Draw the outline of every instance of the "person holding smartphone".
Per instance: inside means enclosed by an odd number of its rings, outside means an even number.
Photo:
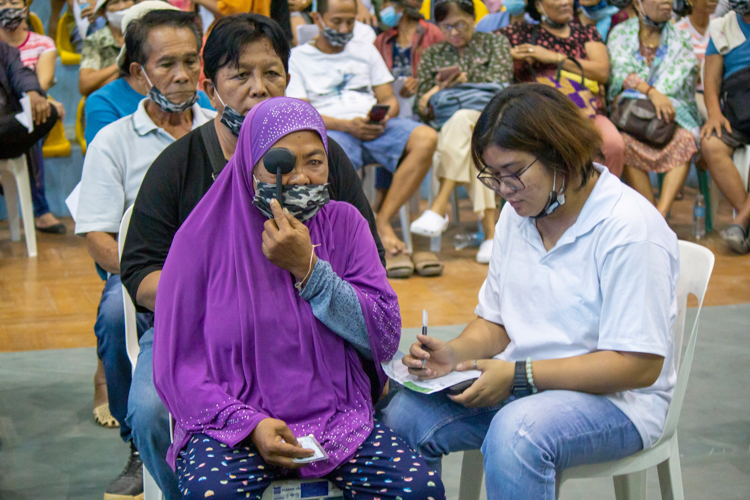
[[[569,467],[619,459],[651,446],[660,438],[676,381],[673,326],[678,310],[676,291],[680,267],[677,237],[653,205],[595,161],[602,138],[595,126],[566,95],[552,88],[536,83],[510,86],[490,101],[474,128],[471,150],[479,171],[479,179],[507,200],[498,221],[488,275],[478,295],[477,317],[450,343],[420,334],[403,361],[413,375],[431,379],[451,372],[478,369],[482,375],[457,397],[441,393],[426,395],[400,388],[382,413],[382,421],[402,437],[434,467],[439,467],[442,456],[451,452],[482,448],[488,500],[555,500],[556,474]]]
[[[329,136],[340,144],[356,169],[376,163],[393,174],[393,183],[378,210],[376,217],[377,230],[387,254],[386,264],[390,269],[399,266],[406,256],[406,246],[396,235],[391,225],[391,220],[419,187],[430,167],[437,144],[437,133],[429,127],[412,120],[398,118],[399,105],[391,85],[393,78],[383,59],[373,44],[359,42],[353,35],[358,6],[356,0],[318,0],[318,11],[311,14],[321,33],[310,43],[292,49],[289,65],[290,81],[285,95],[309,101],[323,117]],[[370,113],[374,105],[388,106],[388,112],[378,123],[371,123]]]
[[[504,36],[493,33],[475,32],[475,9],[471,0],[437,0],[434,7],[435,20],[446,40],[436,44],[425,51],[417,72],[418,85],[416,95],[415,110],[423,120],[428,121],[433,117],[431,98],[439,92],[466,83],[488,83],[509,84],[513,76],[513,62],[508,41]],[[450,195],[457,184],[465,184],[475,212],[482,221],[485,237],[477,255],[477,262],[488,264],[491,255],[496,217],[495,193],[483,186],[472,173],[474,168],[470,153],[471,132],[482,109],[460,109],[441,127],[438,141],[439,165],[435,172],[439,180],[440,188],[430,208],[411,224],[411,233],[435,238],[448,228],[447,210]]]

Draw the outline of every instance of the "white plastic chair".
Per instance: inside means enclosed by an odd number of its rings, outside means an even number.
[[[297,40],[297,46],[303,45],[307,43],[317,36],[319,32],[318,26],[314,24],[304,24],[302,25],[298,25],[296,30]]]
[[[18,206],[20,201],[27,250],[29,257],[37,257],[36,236],[32,201],[31,196],[30,183],[25,154],[15,158],[0,161],[0,172],[6,205],[12,241],[20,241],[20,226]]]
[[[734,151],[733,158],[735,164],[739,172],[746,191],[750,191],[750,144],[745,146]]]
[[[558,495],[560,486],[568,479],[602,477],[613,477],[616,497],[620,500],[646,499],[647,472],[653,465],[657,467],[663,499],[678,500],[684,499],[677,434],[677,426],[686,390],[694,353],[701,309],[715,259],[714,254],[703,246],[679,240],[680,260],[680,278],[677,286],[678,316],[673,327],[675,338],[675,365],[677,369],[677,380],[662,434],[654,446],[617,461],[581,466],[561,471],[558,481]],[[478,500],[483,476],[483,462],[480,450],[465,451],[462,467],[459,496],[459,500]],[[683,355],[682,350],[688,294],[696,295],[699,302],[694,322]]]
[[[343,499],[343,493],[331,483],[325,480],[287,480],[274,482],[265,490],[262,500],[279,500],[289,498],[305,498],[310,500]],[[136,309],[127,290],[123,285],[123,297],[125,316],[126,350],[134,372],[140,348],[139,346],[136,325]],[[143,500],[163,500],[164,496],[152,476],[144,466],[143,470],[144,488],[144,495]],[[121,260],[123,248],[133,209],[132,205],[125,211],[120,225],[118,239],[119,256]],[[309,487],[308,495],[303,497],[286,496],[291,489]],[[173,421],[170,415],[170,437],[173,437]],[[310,494],[310,492],[320,492],[324,488],[326,493],[318,495]]]
[[[140,348],[138,342],[135,307],[127,290],[123,284],[122,288],[125,317],[125,336],[127,353],[134,373]],[[156,500],[165,499],[157,484],[144,465],[143,470],[144,492],[143,500]],[[119,257],[121,261],[125,241],[133,209],[132,204],[124,213],[119,229],[118,240]]]

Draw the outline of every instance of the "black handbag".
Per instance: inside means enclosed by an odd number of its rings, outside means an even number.
[[[738,130],[746,136],[750,137],[750,67],[735,72],[724,79],[721,86],[720,96],[722,107],[722,112],[729,122],[733,130]]]
[[[619,130],[628,134],[637,140],[658,148],[662,148],[670,142],[674,135],[677,127],[676,121],[668,122],[657,117],[656,108],[649,99],[619,98],[610,119]]]

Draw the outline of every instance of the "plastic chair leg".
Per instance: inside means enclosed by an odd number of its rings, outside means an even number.
[[[8,217],[11,241],[20,241],[20,214],[18,208],[18,193],[15,178],[9,171],[0,171],[2,175],[2,182],[7,213]]]
[[[461,473],[458,500],[479,500],[483,481],[483,456],[480,450],[468,450],[464,452]]]
[[[20,230],[18,206],[20,202],[28,255],[33,258],[37,256],[36,234],[28,173],[25,156],[4,161],[2,181],[4,190],[12,241],[20,241]]]
[[[403,240],[406,246],[407,252],[411,254],[413,251],[412,240],[409,227],[410,225],[410,216],[409,203],[408,201],[399,209],[399,214]]]
[[[706,234],[712,232],[713,228],[713,208],[709,177],[707,172],[697,167],[696,168],[700,193],[704,196],[706,207],[706,213],[705,226]]]
[[[670,444],[671,448],[670,458],[657,466],[662,498],[664,500],[684,500],[684,493],[682,481],[677,435],[675,434],[672,439]]]
[[[144,465],[143,471],[144,493],[143,500],[163,500],[164,497],[156,482],[148,471]]]
[[[616,500],[646,500],[647,496],[647,470],[641,471],[625,475],[613,476]]]

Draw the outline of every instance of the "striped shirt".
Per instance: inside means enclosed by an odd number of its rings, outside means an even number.
[[[18,48],[22,63],[27,67],[33,70],[36,70],[36,66],[39,58],[42,54],[52,50],[57,50],[54,41],[49,37],[29,31],[26,39]]]
[[[696,56],[699,62],[699,67],[701,70],[699,74],[699,78],[697,83],[696,90],[703,92],[702,70],[705,57],[705,53],[710,39],[710,33],[707,28],[704,35],[700,34],[693,26],[688,16],[685,16],[679,21],[675,23],[675,27],[685,31],[690,34],[691,38],[690,41],[693,47]]]

